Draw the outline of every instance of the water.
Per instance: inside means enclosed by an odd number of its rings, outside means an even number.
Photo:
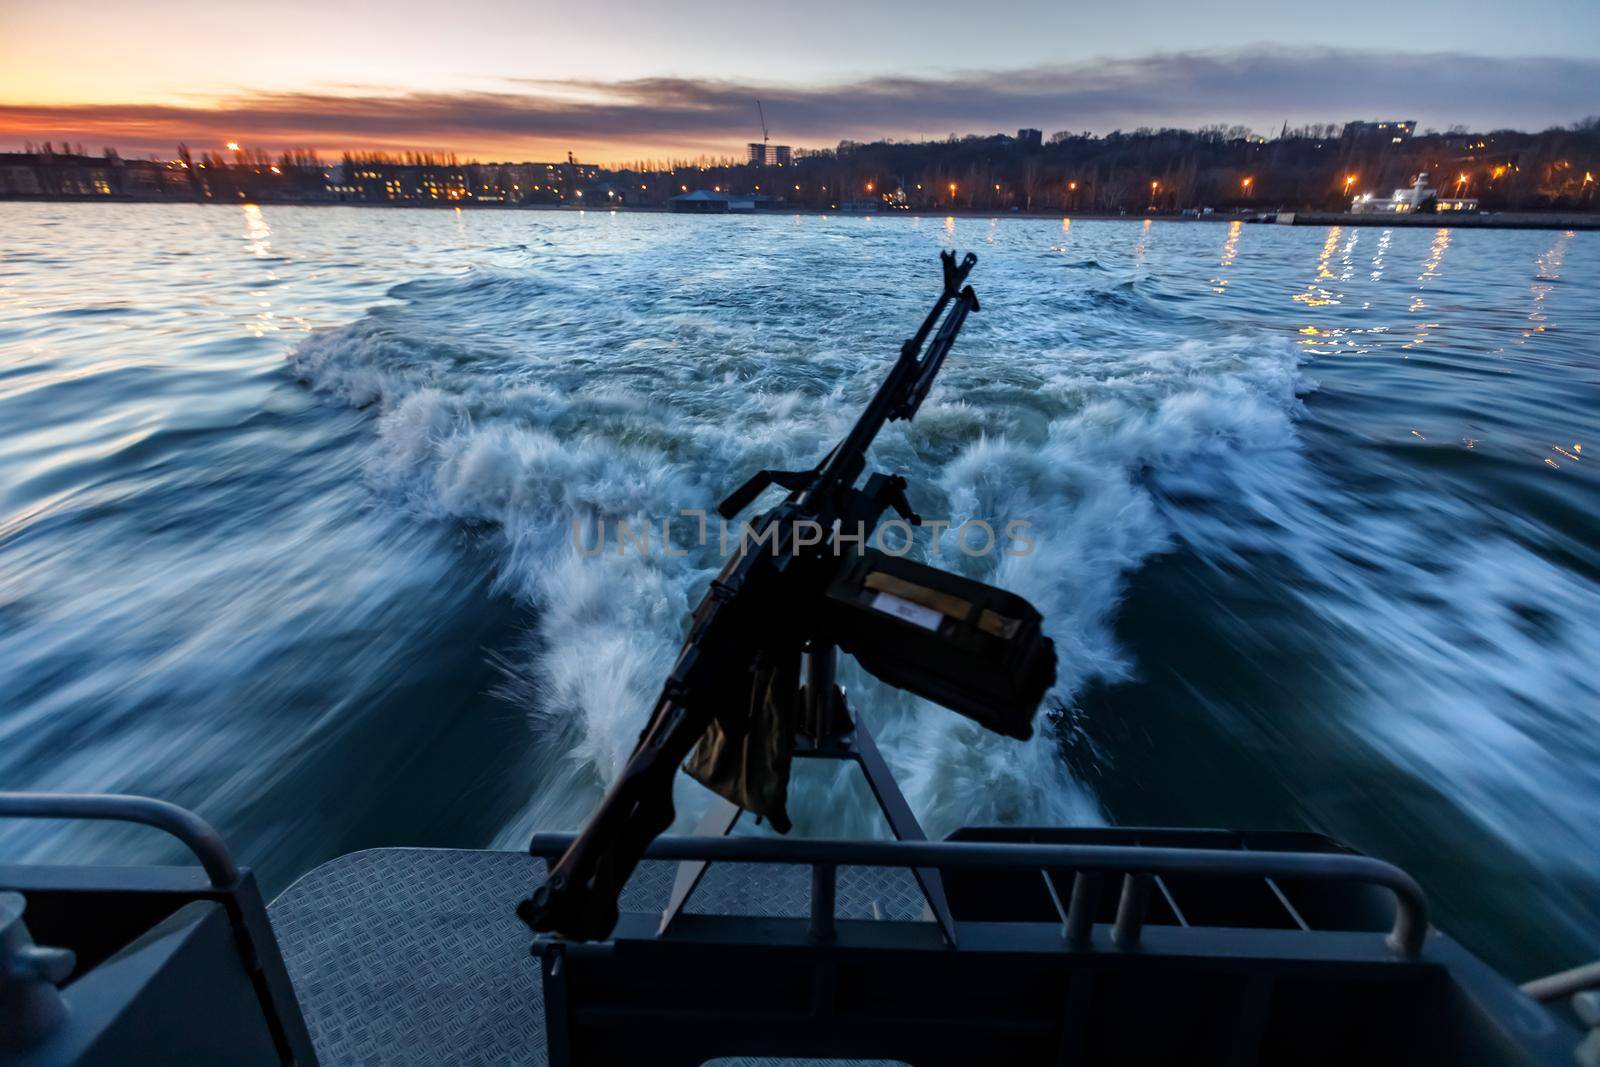
[[[529,828],[574,826],[629,750],[716,554],[583,558],[572,543],[571,518],[638,519],[707,506],[756,467],[809,466],[844,429],[932,295],[937,247],[976,249],[982,301],[923,414],[880,438],[875,464],[905,473],[924,515],[1033,522],[1038,549],[1024,557],[968,558],[947,548],[939,563],[1022,592],[1043,610],[1061,655],[1061,680],[1035,741],[1021,746],[845,672],[917,811],[935,832],[982,820],[1316,828],[1412,869],[1434,897],[1442,924],[1516,977],[1600,955],[1600,693],[1592,621],[1600,611],[1599,234],[1256,227],[1174,223],[782,217],[714,220],[587,213],[0,204],[0,232],[0,783],[9,788],[129,790],[176,799],[216,822],[274,891],[312,863],[357,847],[397,843],[521,847]],[[174,855],[142,830],[0,827],[8,855],[83,858]],[[853,782],[813,776],[798,782],[792,809],[803,832],[876,832]],[[685,819],[705,801],[681,782]]]

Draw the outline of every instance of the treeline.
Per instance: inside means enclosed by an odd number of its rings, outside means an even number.
[[[1507,130],[1476,134],[1457,128],[1401,140],[1349,134],[1331,123],[1284,129],[1269,141],[1241,127],[1217,125],[1196,130],[1144,128],[1099,136],[1062,130],[1036,146],[1005,135],[972,135],[925,142],[841,142],[835,149],[802,153],[786,168],[733,165],[680,168],[708,187],[777,193],[794,202],[826,209],[842,201],[883,198],[913,210],[1067,211],[1109,213],[1201,209],[1344,209],[1354,195],[1370,191],[1383,198],[1424,172],[1445,195],[1479,198],[1483,210],[1595,209],[1600,162],[1600,118],[1534,133]],[[645,164],[623,174],[680,173],[680,169]]]
[[[661,206],[683,191],[753,194],[809,209],[830,210],[869,201],[879,210],[1100,213],[1172,213],[1197,210],[1345,210],[1353,197],[1369,192],[1382,199],[1424,172],[1440,196],[1476,198],[1483,211],[1596,211],[1600,172],[1600,118],[1538,132],[1398,131],[1368,124],[1285,126],[1270,140],[1239,126],[1214,125],[1195,130],[1143,128],[1106,134],[1064,131],[1027,140],[1000,134],[955,136],[927,142],[840,142],[834,149],[798,151],[787,166],[754,166],[726,157],[646,161],[611,168],[575,162],[461,163],[453,153],[351,151],[335,169],[308,148],[271,153],[236,144],[193,157],[184,145],[172,160],[124,161],[109,147],[101,158],[86,156],[81,145],[32,145],[3,195],[49,195],[73,188],[108,196],[192,195],[200,199],[415,201]],[[22,175],[30,161],[37,176]]]

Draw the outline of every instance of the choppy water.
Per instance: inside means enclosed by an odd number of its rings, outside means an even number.
[[[186,803],[217,823],[273,888],[321,858],[387,843],[520,846],[530,826],[573,826],[628,751],[715,558],[579,558],[568,531],[573,515],[636,518],[707,506],[755,467],[808,465],[842,432],[932,295],[937,247],[976,249],[982,302],[922,415],[882,436],[875,462],[906,473],[923,514],[1032,521],[1039,546],[1029,557],[942,560],[1027,594],[1044,612],[1062,658],[1056,713],[1027,746],[987,736],[956,716],[848,679],[917,809],[934,830],[993,819],[1315,828],[1411,868],[1435,897],[1444,926],[1518,976],[1600,955],[1600,658],[1592,627],[1600,611],[1600,235],[1002,220],[769,218],[711,220],[632,215],[0,204],[0,785],[140,791]],[[158,839],[108,830],[3,826],[0,846],[26,856],[168,855]],[[848,782],[810,778],[798,786],[797,821],[808,830],[871,831]]]

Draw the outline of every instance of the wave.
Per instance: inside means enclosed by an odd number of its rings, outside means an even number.
[[[296,375],[331,399],[376,410],[376,431],[365,474],[381,495],[421,517],[472,526],[497,545],[500,589],[532,608],[536,623],[506,689],[525,703],[543,744],[548,783],[501,841],[518,844],[531,826],[576,821],[627,757],[684,634],[686,615],[719,565],[714,544],[677,557],[633,552],[586,558],[574,542],[574,525],[659,522],[683,509],[708,509],[755,468],[809,466],[844,432],[886,367],[891,345],[850,343],[851,315],[806,338],[798,321],[816,310],[753,286],[742,305],[737,290],[719,289],[720,306],[686,299],[670,283],[597,305],[588,291],[508,271],[478,271],[406,284],[359,322],[311,336],[291,358]],[[1031,743],[1013,743],[844,666],[842,678],[931,834],[970,822],[1095,822],[1102,817],[1091,791],[1071,777],[1059,753],[1074,695],[1091,680],[1123,680],[1133,669],[1111,626],[1129,572],[1172,546],[1173,524],[1157,503],[1155,482],[1224,494],[1297,443],[1294,425],[1305,383],[1292,345],[1241,332],[1199,339],[1151,333],[1144,348],[1110,351],[1075,339],[1085,320],[1048,330],[1041,311],[1018,305],[971,328],[917,422],[888,427],[874,449],[875,466],[907,475],[918,511],[932,517],[1031,522],[1037,547],[1030,555],[969,558],[945,543],[937,563],[1027,595],[1044,614],[1061,666],[1048,717]],[[875,826],[838,815],[846,767],[798,781],[792,809],[801,828],[870,833]],[[684,820],[704,806],[703,790],[679,777]],[[907,293],[882,318],[913,322],[920,302]],[[1085,314],[1133,314],[1139,309],[1116,299]],[[748,321],[764,314],[779,321],[760,333]]]

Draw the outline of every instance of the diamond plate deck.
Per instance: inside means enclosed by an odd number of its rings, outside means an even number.
[[[342,856],[307,873],[272,903],[268,911],[310,1032],[325,1067],[404,1067],[545,1065],[545,1032],[538,962],[529,955],[530,934],[512,910],[543,875],[544,864],[524,853],[429,849],[378,849]],[[702,914],[804,917],[809,907],[809,876],[805,867],[720,864],[710,867],[687,909]],[[910,872],[845,867],[839,870],[836,914],[842,918],[919,919],[924,903]],[[621,896],[624,911],[659,912],[668,902],[676,864],[643,862]]]

